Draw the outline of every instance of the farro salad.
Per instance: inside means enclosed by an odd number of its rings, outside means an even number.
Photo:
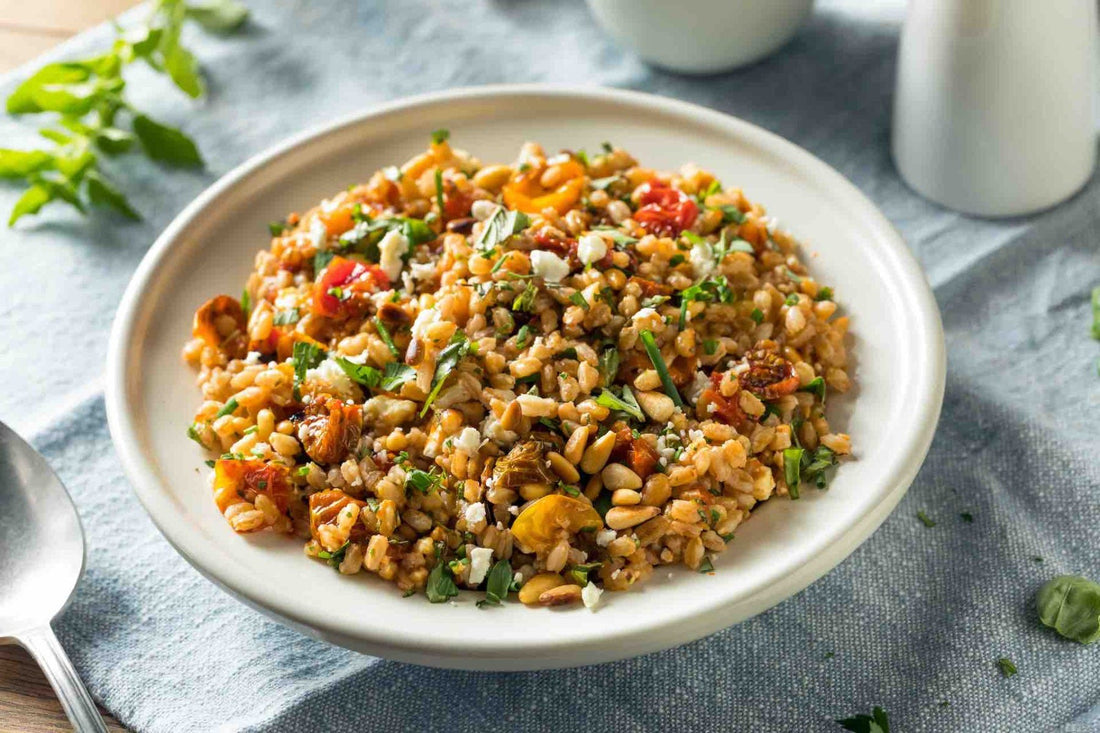
[[[548,157],[537,143],[525,143],[514,163],[486,165],[450,144],[447,130],[438,130],[426,151],[275,225],[270,247],[259,251],[240,300],[221,294],[199,307],[184,356],[198,371],[203,399],[187,434],[219,459],[209,460],[215,504],[236,532],[274,531],[304,539],[305,553],[347,574],[373,572],[410,594],[423,589],[431,602],[448,601],[462,588],[483,590],[479,605],[498,605],[515,592],[525,605],[597,604],[604,590],[627,590],[667,564],[707,573],[756,505],[776,495],[797,499],[803,483],[825,488],[827,472],[850,451],[850,438],[831,429],[824,413],[827,391],[847,391],[846,317],[837,317],[833,293],[810,277],[793,241],[760,207],[693,164],[668,173],[643,167],[626,151],[605,143],[598,154],[565,151]]]

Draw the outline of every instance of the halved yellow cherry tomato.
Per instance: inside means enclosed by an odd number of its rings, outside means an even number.
[[[563,494],[550,494],[533,502],[520,513],[511,527],[513,536],[527,552],[543,552],[549,550],[564,535],[569,535],[586,530],[599,530],[604,526],[599,514],[590,504]]]
[[[541,186],[537,172],[521,173],[503,187],[504,202],[507,207],[532,214],[539,213],[547,208],[553,208],[560,214],[564,215],[579,200],[585,185],[585,170],[578,162],[572,160],[559,164],[566,180],[554,189],[546,189]]]

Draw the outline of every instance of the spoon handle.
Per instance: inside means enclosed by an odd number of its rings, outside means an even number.
[[[80,733],[109,733],[91,697],[49,625],[19,635],[19,641],[36,660],[58,697],[74,729]]]

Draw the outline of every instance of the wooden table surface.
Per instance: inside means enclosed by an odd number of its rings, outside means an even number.
[[[0,0],[0,73],[6,72],[29,61],[69,37],[87,28],[102,22],[136,4],[138,0]],[[53,692],[36,664],[22,648],[14,646],[0,646],[0,733],[41,733],[72,730]],[[126,730],[104,712],[108,728],[112,733]]]

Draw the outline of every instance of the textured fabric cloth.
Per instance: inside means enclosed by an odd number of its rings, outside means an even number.
[[[652,70],[604,39],[578,0],[405,0],[384,5],[333,0],[249,0],[254,16],[243,36],[191,38],[207,74],[210,98],[192,104],[159,80],[133,83],[136,105],[194,135],[208,160],[205,172],[166,171],[134,155],[111,169],[146,217],[140,225],[53,210],[0,235],[8,265],[0,270],[3,303],[1,367],[9,387],[0,396],[0,417],[33,438],[74,494],[88,535],[88,569],[57,630],[94,695],[128,726],[141,731],[280,730],[447,731],[679,730],[838,731],[833,719],[884,706],[896,731],[1100,730],[1100,650],[1063,640],[1038,624],[1031,599],[1039,584],[1056,573],[1076,572],[1100,579],[1100,464],[1095,457],[1100,345],[1088,337],[1090,287],[1100,282],[1098,186],[1094,182],[1068,203],[1036,217],[991,222],[963,217],[931,205],[905,188],[889,160],[889,111],[900,14],[897,5],[822,1],[808,27],[781,53],[747,70],[690,79]],[[100,386],[108,329],[124,285],[154,237],[188,201],[223,172],[290,134],[381,101],[428,90],[504,81],[556,81],[629,87],[697,102],[746,118],[802,145],[850,177],[895,223],[924,265],[943,312],[950,355],[944,416],[927,462],[900,507],[849,559],[806,590],[754,619],[681,648],[603,666],[537,673],[490,674],[435,670],[373,659],[305,638],[244,607],[204,579],[172,550],[147,519],[128,486],[107,436]],[[103,26],[66,43],[53,57],[85,55],[105,46],[111,32]],[[33,142],[33,125],[3,118],[0,137],[6,147]],[[1005,680],[994,661],[1011,657],[1020,674]],[[0,186],[0,209],[8,211],[19,192]],[[0,82],[5,97],[29,68]],[[927,528],[915,516],[920,509],[937,522]]]

